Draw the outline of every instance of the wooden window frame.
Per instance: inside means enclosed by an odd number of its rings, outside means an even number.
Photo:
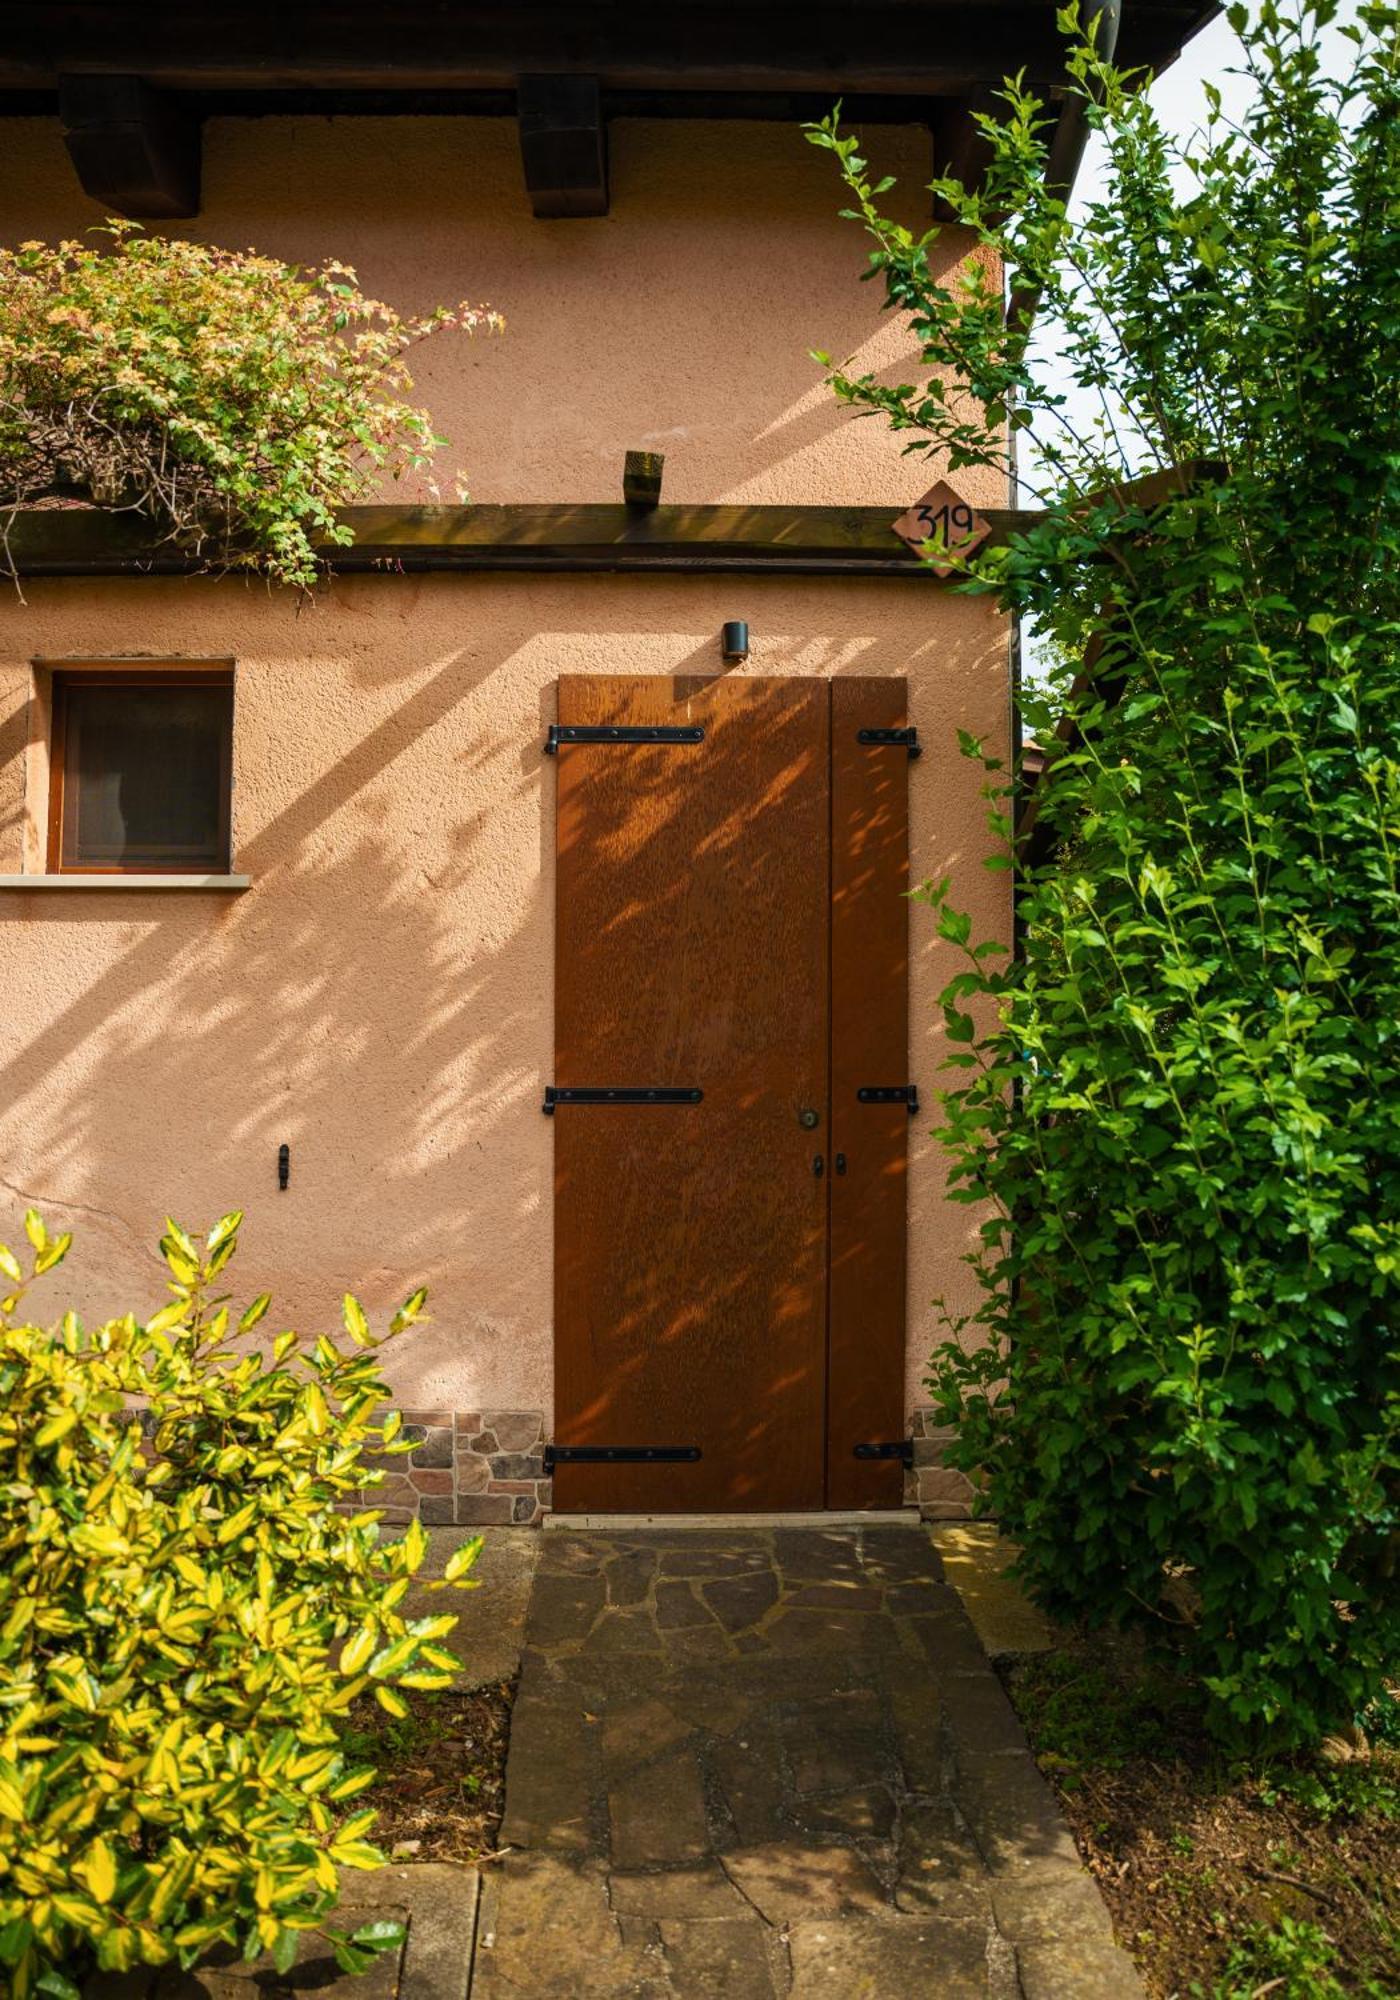
[[[51,674],[52,723],[50,736],[47,853],[49,873],[70,876],[108,876],[188,875],[196,877],[227,873],[232,865],[232,765],[234,670],[232,662],[212,666],[143,661],[139,662],[53,663],[48,669]],[[218,816],[223,842],[222,858],[215,864],[205,860],[183,865],[176,862],[85,864],[65,860],[63,851],[68,727],[68,698],[72,688],[117,687],[123,688],[209,686],[229,691],[228,719],[221,746]]]

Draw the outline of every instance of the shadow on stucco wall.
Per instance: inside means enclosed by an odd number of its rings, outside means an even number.
[[[552,1065],[554,787],[541,748],[560,672],[712,673],[719,623],[736,609],[733,579],[344,579],[308,612],[228,583],[178,581],[36,586],[14,637],[48,657],[144,649],[174,657],[217,652],[238,660],[235,865],[255,881],[245,896],[43,893],[0,897],[0,1183],[7,1211],[33,1199],[79,1236],[72,1264],[40,1297],[94,1315],[158,1302],[154,1241],[167,1210],[194,1227],[236,1204],[249,1212],[239,1266],[243,1291],[272,1288],[278,1324],[333,1325],[346,1286],[382,1313],[419,1280],[431,1286],[433,1316],[392,1370],[407,1403],[474,1408],[484,1388],[501,1407],[549,1408],[552,1141],[539,1102]],[[908,673],[912,714],[930,748],[912,790],[916,878],[985,850],[978,773],[952,753],[954,728],[1000,728],[1004,642],[984,606],[928,597],[928,629],[913,622],[917,586],[745,578],[742,599],[756,638],[750,673]],[[966,1218],[940,1206],[941,1164],[920,1132],[911,1180],[912,1301],[958,1290]],[[950,969],[916,909],[911,942],[916,1077],[934,1085],[937,1035],[930,998]],[[975,871],[968,899],[991,926],[1002,920],[1004,885]],[[22,751],[23,702],[7,725],[6,756]],[[291,1146],[291,1186],[276,1192],[276,1149]],[[19,867],[17,827],[6,819],[4,868]],[[18,684],[17,647],[1,670]]]

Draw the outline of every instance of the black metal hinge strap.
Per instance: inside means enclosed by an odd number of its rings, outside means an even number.
[[[864,1460],[897,1460],[906,1465],[913,1465],[913,1448],[912,1439],[892,1442],[868,1443],[858,1443],[853,1448],[853,1457]]]
[[[911,760],[923,754],[919,743],[917,728],[911,726],[900,728],[862,728],[857,733],[858,743],[870,746],[892,746],[905,748]]]
[[[590,1086],[563,1087],[545,1086],[543,1109],[544,1115],[553,1115],[558,1104],[676,1104],[693,1105],[703,1101],[703,1090],[697,1087],[634,1087]]]
[[[859,1087],[856,1094],[859,1102],[870,1104],[905,1103],[911,1117],[916,1116],[920,1110],[917,1084],[910,1085],[877,1087],[867,1086]]]
[[[696,1446],[574,1446],[547,1444],[544,1449],[544,1465],[546,1473],[552,1473],[557,1463],[605,1463],[696,1462],[702,1457],[701,1449]]]
[[[557,755],[560,746],[568,744],[697,744],[705,740],[704,726],[556,725],[549,726],[544,754]]]

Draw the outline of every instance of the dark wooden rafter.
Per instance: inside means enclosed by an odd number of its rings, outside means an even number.
[[[597,77],[560,74],[529,74],[520,76],[517,87],[518,126],[526,186],[534,215],[541,219],[599,217],[609,212],[607,134]]]
[[[399,0],[387,31],[382,12],[357,0],[202,0],[142,0],[0,0],[0,113],[50,112],[58,97],[83,185],[109,208],[141,217],[190,215],[198,198],[200,117],[275,113],[427,111],[518,116],[527,184],[537,215],[555,217],[607,213],[607,120],[612,116],[795,119],[822,115],[840,97],[851,121],[925,122],[935,128],[934,164],[974,172],[982,143],[971,118],[1010,69],[1047,94],[1064,84],[1063,40],[1049,0],[874,0],[855,11],[843,0],[670,0],[618,0],[606,7],[552,0],[503,7],[488,0]],[[1118,52],[1124,63],[1162,68],[1218,9],[1217,0],[1127,0]]]
[[[931,120],[933,177],[953,176],[969,189],[978,187],[991,159],[991,144],[977,121],[979,116],[995,116],[1000,108],[1004,110],[993,86],[980,86],[963,98],[945,100],[933,106]],[[935,199],[934,214],[940,220],[951,219],[947,205]]]
[[[156,89],[138,75],[62,75],[59,79],[59,108],[66,146],[84,190],[111,213],[134,219],[193,217],[199,210],[201,155],[199,120],[182,100]]]
[[[0,90],[53,89],[57,71],[135,75],[175,90],[513,89],[520,75],[593,76],[608,90],[814,91],[833,96],[863,91],[926,97],[956,96],[1019,69],[1032,81],[1053,84],[1063,78],[1063,41],[1049,0],[869,0],[854,10],[847,0],[670,0],[618,0],[604,7],[579,0],[531,0],[505,7],[496,0],[397,0],[391,14],[357,0],[203,0],[142,0],[0,0]],[[1213,0],[1127,0],[1120,49],[1124,61],[1161,67],[1217,8]]]

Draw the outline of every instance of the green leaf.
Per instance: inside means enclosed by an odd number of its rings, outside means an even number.
[[[346,1942],[339,1942],[333,1948],[334,1961],[340,1970],[348,1974],[360,1974],[366,1971],[372,1966],[376,1953],[358,1948]]]
[[[406,1928],[401,1922],[389,1919],[374,1919],[358,1927],[351,1935],[354,1944],[377,1953],[401,1947],[406,1935]]]
[[[35,1991],[52,1997],[52,2000],[82,2000],[80,1989],[56,1969],[51,1968],[39,1976],[35,1983]]]
[[[206,1242],[209,1253],[215,1253],[228,1244],[236,1241],[238,1231],[243,1221],[243,1211],[233,1211],[220,1218],[208,1235]]]
[[[372,1870],[384,1865],[384,1855],[367,1842],[352,1841],[334,1843],[330,1849],[331,1857],[338,1865],[357,1869]]]
[[[474,1565],[483,1547],[483,1537],[478,1535],[460,1546],[449,1556],[444,1569],[444,1577],[449,1582],[455,1582],[467,1575]]]

